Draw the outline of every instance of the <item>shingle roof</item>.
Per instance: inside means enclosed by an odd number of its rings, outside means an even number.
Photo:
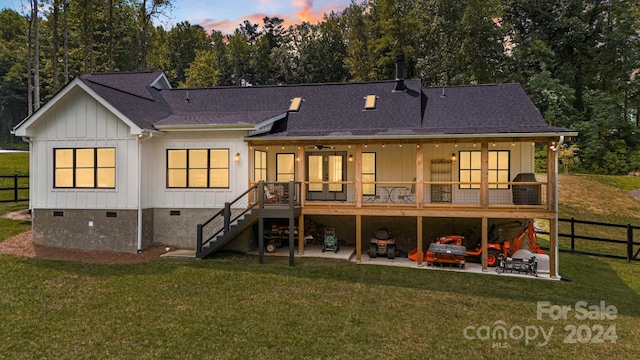
[[[397,81],[245,87],[228,87],[197,89],[157,89],[148,85],[162,73],[98,74],[84,75],[79,78],[137,125],[145,129],[163,129],[212,125],[225,126],[246,125],[250,127],[270,119],[281,119],[267,132],[253,136],[267,138],[379,137],[430,136],[462,134],[556,133],[569,132],[568,129],[553,127],[547,124],[519,84],[507,84],[421,88],[420,80],[404,80],[407,91],[394,91]],[[299,111],[288,112],[290,102],[295,96],[304,99]],[[365,110],[366,95],[376,95],[376,109]]]

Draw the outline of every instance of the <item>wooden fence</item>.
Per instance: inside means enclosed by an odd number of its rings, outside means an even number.
[[[625,259],[628,261],[639,260],[640,246],[636,251],[634,247],[640,245],[640,242],[634,241],[634,230],[640,229],[640,226],[628,224],[618,224],[597,222],[563,218],[559,218],[559,230],[558,235],[559,247],[559,251],[580,254],[598,256],[621,259]],[[607,237],[599,236],[592,236],[586,234],[594,234],[598,228],[602,228],[607,232]],[[542,231],[538,231],[539,234],[549,234],[548,232]],[[587,232],[585,227],[579,225],[587,225],[589,229]],[[604,246],[595,243],[607,243]],[[561,241],[565,239],[568,241]]]
[[[10,202],[29,201],[29,175],[20,175],[17,174],[13,175],[0,175],[0,202]]]

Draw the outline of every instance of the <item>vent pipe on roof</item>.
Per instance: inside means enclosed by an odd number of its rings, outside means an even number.
[[[402,91],[406,90],[406,88],[404,82],[404,62],[405,58],[403,54],[401,54],[396,56],[395,71],[396,69],[396,85],[394,89],[394,91]]]

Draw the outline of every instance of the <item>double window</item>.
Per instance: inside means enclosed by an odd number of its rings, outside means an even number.
[[[115,188],[115,148],[58,148],[54,150],[54,188]]]
[[[460,189],[475,189],[480,188],[481,176],[481,151],[460,151],[459,156],[459,173]],[[507,150],[490,150],[488,153],[488,176],[489,188],[494,189],[508,189],[509,176],[510,172],[509,166],[510,162],[510,152]]]
[[[171,149],[167,151],[167,187],[172,188],[229,188],[229,149]]]

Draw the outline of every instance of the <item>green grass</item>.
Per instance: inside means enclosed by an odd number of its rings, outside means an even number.
[[[589,177],[601,183],[614,186],[618,188],[623,191],[627,192],[633,190],[640,189],[640,177],[628,176],[621,176],[599,175],[589,175]]]
[[[570,359],[635,358],[640,347],[640,292],[639,263],[561,253],[559,270],[571,282],[537,280],[530,276],[514,277],[421,269],[363,265],[324,259],[297,259],[294,267],[287,266],[287,258],[267,257],[264,265],[258,264],[256,257],[226,254],[204,261],[165,259],[134,265],[100,265],[0,255],[0,359],[320,359],[353,359],[376,358],[408,359],[461,358],[565,358]],[[579,210],[588,219],[634,219],[634,203],[616,198],[615,210],[599,204],[589,204],[594,199],[576,196],[566,189],[561,194],[561,217],[569,217]],[[579,300],[595,306],[602,301],[617,308],[615,320],[579,320],[575,311],[569,312],[566,320],[552,320],[547,316],[537,319],[537,301],[573,308]],[[523,339],[490,340],[465,339],[465,328],[494,329],[501,325],[509,329],[554,329],[549,343],[541,347],[542,335],[528,343]],[[593,338],[599,326],[615,329],[616,341],[607,340],[603,343],[565,343],[571,327],[581,328],[583,340]],[[0,241],[28,227],[23,222],[0,223]],[[578,192],[593,184],[587,176],[560,180]],[[25,204],[0,204],[0,213],[23,209]],[[594,196],[613,196],[599,187]]]
[[[331,260],[300,259],[292,269],[284,258],[267,258],[267,265],[258,265],[256,257],[227,255],[205,261],[185,261],[162,259],[139,265],[97,265],[0,256],[0,305],[0,332],[4,335],[0,347],[0,358],[113,359],[167,359],[190,358],[280,359],[327,358],[355,359],[370,358],[509,358],[515,356],[543,358],[632,358],[640,345],[640,330],[636,325],[640,316],[640,284],[635,276],[639,265],[572,255],[561,255],[561,273],[574,279],[572,283],[464,273],[363,265]],[[509,328],[532,326],[554,328],[550,343],[542,347],[536,345],[542,337],[527,345],[523,339],[502,341],[506,348],[494,348],[492,340],[465,340],[465,327],[493,326],[500,320]],[[579,300],[597,306],[602,300],[618,309],[616,320],[577,320],[573,311],[567,320],[536,319],[536,301],[548,301],[552,304],[574,306]],[[616,326],[616,344],[564,344],[566,326]]]
[[[29,174],[29,153],[0,153],[0,175],[15,175],[13,174],[25,175]],[[22,221],[13,221],[8,219],[0,218],[0,241],[30,229],[30,223]],[[23,210],[28,208],[28,202],[23,201],[21,202],[0,202],[0,215],[15,211]],[[0,191],[0,200],[13,199],[13,191]],[[14,179],[0,179],[0,188],[12,187]],[[28,198],[28,190],[20,190],[19,197]],[[19,179],[19,186],[28,186],[28,179]]]
[[[12,175],[16,174],[23,175],[29,175],[29,153],[24,153],[0,153],[0,175]]]

